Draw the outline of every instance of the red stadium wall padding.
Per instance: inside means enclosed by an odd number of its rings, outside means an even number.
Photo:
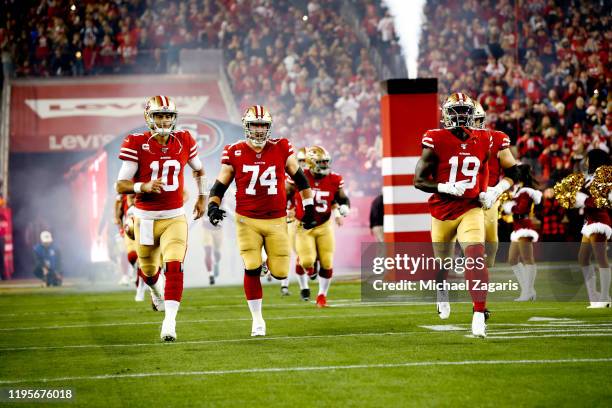
[[[421,153],[420,139],[426,130],[439,127],[439,112],[437,88],[437,79],[433,78],[423,79],[390,79],[382,82],[381,115],[381,125],[383,141],[383,162],[382,169],[383,177],[384,229],[386,242],[422,242],[430,240],[430,217],[427,205],[429,194],[416,190],[413,185],[414,170]]]

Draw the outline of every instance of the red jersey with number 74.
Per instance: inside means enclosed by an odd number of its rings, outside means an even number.
[[[429,198],[429,207],[432,216],[440,220],[450,220],[455,219],[472,208],[479,207],[478,195],[482,191],[486,191],[487,183],[484,173],[488,171],[486,160],[487,154],[491,146],[491,136],[486,130],[476,129],[466,129],[470,136],[466,140],[462,140],[446,129],[434,129],[426,132],[422,138],[422,146],[433,150],[438,158],[438,162],[433,181],[440,183],[453,183],[457,181],[469,180],[465,193],[460,197],[445,194],[435,193]]]
[[[188,161],[198,156],[197,143],[187,130],[173,131],[166,145],[162,145],[148,132],[141,134],[130,134],[124,140],[120,150],[119,159],[138,163],[138,169],[132,181],[145,183],[160,178],[164,181],[161,194],[135,194],[135,207],[140,210],[147,211],[165,211],[183,208],[183,189],[184,183],[183,170]]]
[[[233,167],[236,186],[236,213],[246,217],[260,219],[271,219],[286,216],[286,208],[287,204],[285,182],[285,168],[287,159],[294,151],[292,145],[287,139],[269,139],[261,152],[257,152],[243,140],[233,144],[225,146],[222,157],[222,163]]]

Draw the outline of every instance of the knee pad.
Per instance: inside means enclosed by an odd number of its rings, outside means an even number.
[[[328,269],[320,268],[319,272],[319,276],[323,278],[330,279],[332,279],[331,278],[333,274],[333,270],[332,268]]]
[[[148,276],[150,275],[145,275],[145,277],[144,279],[147,284],[147,285],[152,286],[156,284],[159,278],[160,274],[160,270],[158,270],[155,274]]]
[[[298,275],[304,275],[305,273],[305,271],[303,267],[299,264],[299,259],[297,263],[296,261],[295,269],[295,273]]]
[[[245,274],[249,276],[261,276],[262,267],[260,265],[258,268],[252,269],[245,269]]]

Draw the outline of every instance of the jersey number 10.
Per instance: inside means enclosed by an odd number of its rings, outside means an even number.
[[[162,187],[163,190],[168,192],[177,190],[179,186],[178,176],[181,167],[180,163],[176,160],[170,160],[163,162],[162,169],[161,178],[164,183]],[[149,165],[152,171],[151,180],[155,180],[158,179],[160,163],[159,161],[154,161]],[[171,184],[168,176],[171,168],[173,168]]]

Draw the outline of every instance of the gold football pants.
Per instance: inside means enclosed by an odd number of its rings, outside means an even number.
[[[255,219],[236,214],[236,232],[240,253],[244,263],[245,269],[250,270],[258,268],[262,265],[261,249],[264,247],[267,255],[267,262],[271,275],[278,279],[283,279],[287,277],[288,273],[290,257],[289,240],[286,217],[282,217],[273,219]]]
[[[332,224],[332,218],[310,230],[304,230],[301,224],[297,224],[296,236],[295,240],[296,252],[299,258],[302,268],[312,268],[318,256],[321,268],[326,269],[333,269],[333,257],[335,246],[335,241],[334,232]]]
[[[472,208],[460,216],[453,220],[439,220],[432,216],[432,229],[431,234],[435,255],[442,257],[450,256],[450,253],[454,247],[454,243],[458,240],[464,249],[471,244],[479,243],[484,245],[484,239],[485,235],[484,228],[484,211],[480,208]]]
[[[154,276],[161,266],[162,262],[166,263],[172,261],[176,261],[183,262],[187,247],[187,233],[188,229],[185,216],[183,215],[174,218],[155,220],[153,226],[154,245],[140,245],[140,218],[135,218],[135,239],[140,268],[146,276]]]

